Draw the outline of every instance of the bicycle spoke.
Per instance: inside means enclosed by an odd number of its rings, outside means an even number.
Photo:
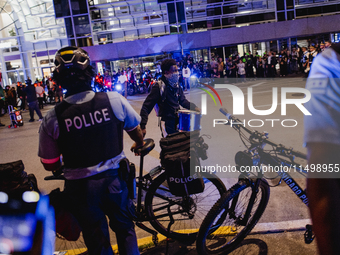
[[[153,193],[150,192],[147,200],[145,201],[152,204],[146,205],[150,213],[150,209],[152,213],[150,216],[152,220],[151,223],[160,233],[167,235],[167,229],[170,222],[170,215],[174,218],[175,222],[171,227],[171,232],[170,236],[174,238],[185,238],[190,236],[194,237],[194,234],[198,232],[199,227],[205,216],[213,205],[221,196],[225,189],[224,185],[217,179],[205,179],[205,188],[203,193],[196,194],[184,197],[173,196],[168,189],[164,189],[162,185],[165,179],[159,179],[159,185]],[[170,208],[170,214],[168,210]]]
[[[247,182],[241,181],[241,184],[237,184],[220,200],[214,206],[207,216],[205,222],[203,222],[197,241],[197,248],[199,253],[212,254],[224,254],[229,252],[240,243],[253,227],[261,216],[265,208],[269,198],[268,186],[261,180],[260,185],[256,194],[253,204],[249,207],[250,198],[253,193],[253,188]],[[246,214],[247,207],[251,208],[249,216],[245,222],[242,222]]]

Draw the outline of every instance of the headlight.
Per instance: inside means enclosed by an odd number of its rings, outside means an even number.
[[[122,89],[122,85],[120,84],[118,84],[115,86],[117,91],[121,91]]]

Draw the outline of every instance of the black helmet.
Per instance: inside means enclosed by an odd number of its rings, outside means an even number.
[[[79,47],[69,46],[70,47],[65,47],[59,50],[56,54],[54,63],[56,67],[54,68],[59,72],[60,72],[66,69],[72,69],[85,70],[90,64],[90,59],[87,52]]]

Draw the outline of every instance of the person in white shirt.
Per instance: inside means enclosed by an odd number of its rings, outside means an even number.
[[[37,97],[39,105],[39,109],[43,109],[44,92],[44,88],[41,86],[40,82],[38,82],[36,88],[35,87],[36,91]]]
[[[190,68],[186,65],[185,65],[182,70],[182,74],[184,81],[184,90],[187,91],[185,90],[190,89],[190,78],[191,72]]]
[[[118,78],[118,83],[122,84],[122,85],[124,88],[124,97],[127,98],[127,84],[128,80],[125,74],[124,75],[124,71],[121,71],[121,75]]]

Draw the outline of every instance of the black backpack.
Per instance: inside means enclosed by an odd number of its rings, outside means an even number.
[[[2,164],[0,164],[0,190],[9,194],[21,196],[24,191],[35,191],[39,192],[36,177],[32,174],[28,174],[24,170],[24,165],[22,161],[18,159],[18,161]]]
[[[203,179],[200,174],[201,173],[195,171],[195,167],[200,165],[199,155],[196,144],[200,141],[204,143],[203,139],[199,137],[199,131],[194,131],[190,132],[180,132],[168,135],[167,137],[161,139],[160,144],[162,150],[160,155],[161,163],[165,170],[170,191],[174,196],[186,196],[203,192],[205,187]],[[201,144],[198,149],[204,147],[206,151],[208,147]]]

